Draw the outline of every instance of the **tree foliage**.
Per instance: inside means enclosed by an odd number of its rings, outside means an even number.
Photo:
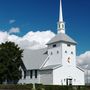
[[[18,83],[17,82],[21,77],[21,72],[20,67],[22,64],[22,56],[23,50],[19,48],[21,47],[17,47],[19,46],[14,44],[16,43],[11,42],[7,42],[0,44],[0,83],[7,82],[8,83],[12,83],[10,82],[14,83]]]

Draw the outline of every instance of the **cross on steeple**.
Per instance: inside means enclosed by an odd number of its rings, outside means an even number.
[[[63,16],[62,5],[62,1],[60,0],[60,9],[59,16],[59,20],[57,30],[58,28],[58,33],[65,33],[65,24],[63,20]]]

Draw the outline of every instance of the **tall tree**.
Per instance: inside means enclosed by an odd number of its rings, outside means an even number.
[[[8,83],[12,83],[10,82],[15,83],[19,82],[18,81],[21,77],[21,72],[20,67],[22,64],[22,56],[23,50],[19,48],[21,47],[17,47],[19,46],[17,45],[13,42],[4,42],[6,43],[2,43],[0,46],[0,83],[3,83],[4,81]]]

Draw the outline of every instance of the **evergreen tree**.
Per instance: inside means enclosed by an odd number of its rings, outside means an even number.
[[[9,83],[17,83],[18,81],[21,77],[21,72],[20,67],[22,64],[22,55],[23,51],[24,50],[20,49],[20,46],[19,48],[17,44],[16,46],[14,42],[4,42],[6,43],[2,43],[0,46],[0,83],[6,82]]]

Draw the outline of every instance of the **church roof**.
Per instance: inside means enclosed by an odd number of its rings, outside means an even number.
[[[47,57],[48,56],[45,52],[47,51],[47,48],[43,48],[45,49],[33,50],[29,49],[25,49],[23,53],[23,58],[22,59],[25,66],[27,70],[35,69],[39,69]]]
[[[63,33],[58,33],[57,35],[50,40],[47,44],[48,45],[58,42],[64,42],[76,44],[76,43],[72,38],[67,35]]]
[[[61,67],[63,65],[57,64],[55,65],[51,65],[44,67],[41,68],[41,70],[45,70],[54,69]]]

